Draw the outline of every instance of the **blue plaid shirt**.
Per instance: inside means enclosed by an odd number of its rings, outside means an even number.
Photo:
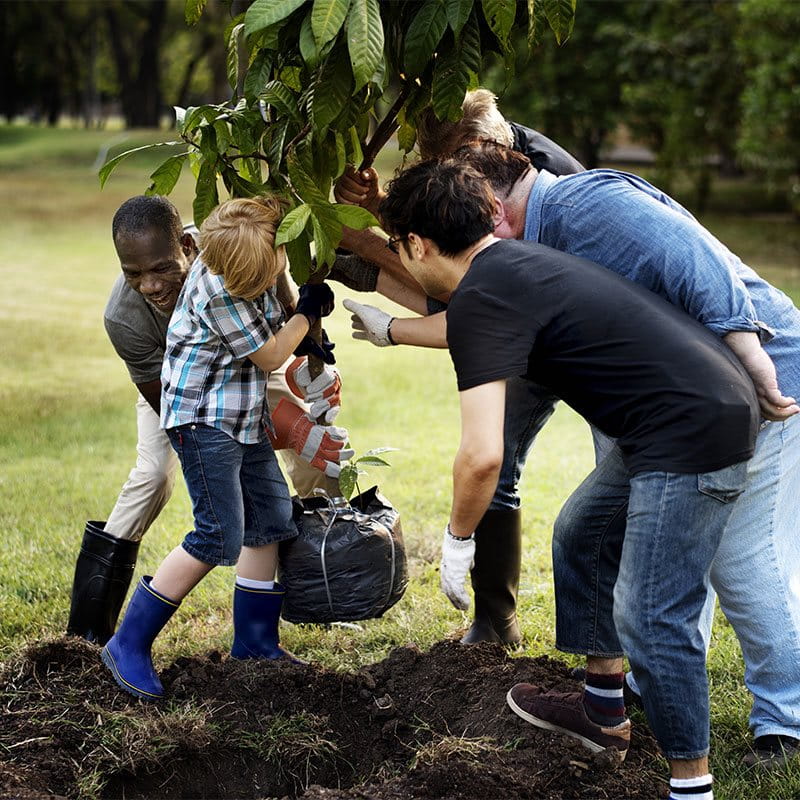
[[[254,302],[234,297],[225,290],[222,277],[211,273],[198,256],[189,271],[167,331],[166,351],[162,369],[161,427],[166,429],[190,423],[202,423],[219,429],[243,444],[258,443],[266,437],[265,426],[271,425],[266,393],[267,375],[247,357],[266,343],[284,322],[284,312],[272,288]]]
[[[780,390],[786,395],[800,397],[800,312],[783,292],[771,286],[698,223],[686,209],[646,181],[628,173],[602,169],[558,177],[541,170],[531,190],[527,206],[524,238],[595,262],[655,292],[682,309],[721,337],[732,331],[759,331],[765,351],[770,355],[776,367]]]

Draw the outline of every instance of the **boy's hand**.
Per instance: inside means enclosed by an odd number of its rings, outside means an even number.
[[[286,370],[286,381],[289,388],[294,395],[303,400],[311,406],[310,415],[313,419],[317,420],[324,415],[324,421],[328,424],[332,423],[341,409],[341,379],[337,370],[329,366],[324,366],[322,374],[311,380],[307,357],[297,357]]]
[[[316,321],[322,317],[327,316],[334,310],[334,294],[328,285],[324,283],[317,284],[305,284],[299,288],[299,298],[295,313],[302,314],[307,317],[310,326],[314,325]]]
[[[275,430],[275,435],[268,431],[270,440],[275,450],[291,449],[302,459],[331,478],[338,478],[341,470],[340,461],[351,459],[355,451],[343,448],[349,436],[346,429],[332,426],[323,426],[315,424],[300,407],[283,398],[277,405],[272,414],[272,420]]]
[[[322,328],[322,342],[319,343],[309,335],[305,336],[294,351],[294,355],[299,356],[303,356],[314,355],[326,364],[335,364],[336,360],[333,351],[335,344],[330,341],[325,330]]]

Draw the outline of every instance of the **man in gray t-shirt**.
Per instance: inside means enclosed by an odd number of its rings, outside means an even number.
[[[73,583],[68,632],[104,644],[112,635],[133,574],[140,540],[170,498],[175,478],[178,460],[159,422],[161,386],[160,376],[169,321],[190,266],[198,252],[196,227],[182,227],[178,212],[167,199],[157,196],[139,196],[126,201],[117,212],[111,229],[122,272],[115,283],[104,313],[106,332],[137,388],[137,459],[106,522],[89,521],[86,525]],[[314,417],[323,416],[330,423],[338,409],[340,383],[336,371],[328,370],[306,388],[296,361],[290,367],[293,393],[285,380],[288,363],[269,375],[268,398],[271,411],[283,397],[308,412],[304,399],[313,400]],[[283,463],[298,495],[309,496],[316,487],[329,489],[325,474],[308,463],[319,453],[315,452],[301,459],[298,451],[282,450]],[[320,451],[328,435],[347,437],[344,429],[325,428],[325,437],[319,435]],[[285,296],[292,290],[287,282],[283,287]],[[339,467],[330,462],[332,473]]]

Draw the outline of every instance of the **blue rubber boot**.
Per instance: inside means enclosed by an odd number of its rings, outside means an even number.
[[[279,621],[285,590],[285,588],[276,582],[273,589],[260,589],[245,587],[235,584],[233,605],[234,639],[230,657],[237,659],[265,659],[274,660],[283,659],[300,664],[307,664],[279,646]]]
[[[126,613],[116,633],[108,642],[101,652],[102,661],[106,665],[121,688],[137,697],[152,701],[163,697],[164,690],[152,663],[151,649],[154,639],[163,628],[180,604],[162,595],[150,586],[151,576],[142,576],[128,605]]]

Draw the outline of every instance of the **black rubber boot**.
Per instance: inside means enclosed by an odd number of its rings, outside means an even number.
[[[86,526],[79,556],[76,564],[67,634],[80,636],[92,642],[104,645],[113,635],[119,614],[132,579],[139,547],[139,541],[117,539],[104,531],[105,522],[89,521]]]
[[[521,511],[513,510],[488,510],[475,530],[476,549],[474,565],[471,574],[475,603],[475,618],[470,628],[461,640],[462,644],[473,644],[481,642],[497,642],[511,646],[519,644],[522,639],[516,615],[516,604],[520,573],[521,549]]]

